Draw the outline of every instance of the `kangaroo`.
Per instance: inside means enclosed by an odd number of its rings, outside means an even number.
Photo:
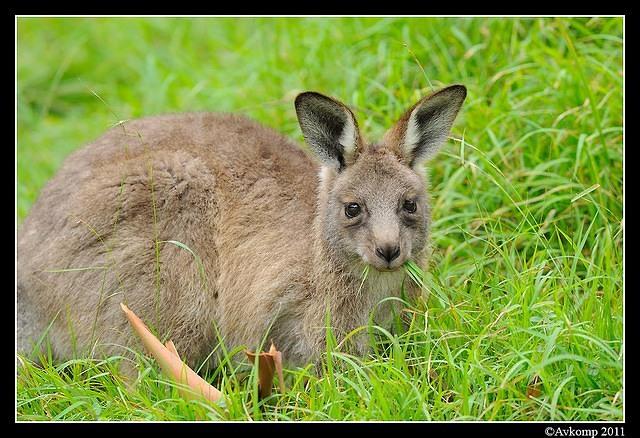
[[[392,305],[376,306],[384,297],[399,297],[405,277],[404,263],[411,260],[423,266],[428,258],[430,217],[425,164],[445,141],[466,96],[466,87],[454,84],[417,101],[377,143],[364,142],[352,111],[341,102],[313,91],[297,95],[295,108],[301,131],[309,148],[305,149],[273,130],[240,115],[208,112],[163,115],[122,122],[93,142],[71,154],[43,190],[19,230],[17,274],[17,351],[27,355],[37,351],[37,343],[46,332],[54,359],[65,360],[87,354],[103,356],[123,353],[126,348],[142,348],[118,305],[124,301],[164,339],[172,339],[181,355],[192,366],[217,360],[211,353],[221,339],[229,349],[241,346],[257,348],[266,338],[273,341],[289,366],[316,362],[326,347],[326,317],[338,339],[367,323],[372,312],[382,321],[388,321]],[[350,347],[357,354],[367,354],[367,341],[361,338]]]

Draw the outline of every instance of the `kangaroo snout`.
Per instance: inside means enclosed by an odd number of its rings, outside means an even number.
[[[374,247],[373,252],[376,254],[368,257],[368,261],[377,271],[394,271],[400,268],[404,261],[400,244],[396,241],[389,243],[377,243]]]
[[[391,245],[387,244],[382,246],[376,247],[375,251],[377,256],[385,261],[390,264],[394,260],[400,255],[400,249],[399,245]]]
[[[388,271],[395,270],[401,266],[404,261],[402,256],[403,248],[399,221],[391,215],[372,215],[369,242],[368,257],[364,260],[380,271]]]

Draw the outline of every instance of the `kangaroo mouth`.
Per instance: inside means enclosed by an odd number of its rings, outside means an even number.
[[[386,263],[388,264],[382,263],[374,263],[368,262],[368,266],[369,265],[379,272],[396,272],[401,269],[402,269],[404,262],[398,263],[395,260],[392,264]]]
[[[359,264],[361,267],[363,262],[365,266],[368,266],[378,272],[385,273],[396,272],[401,270],[406,260],[406,257],[401,256],[394,259],[390,261],[384,260],[380,257],[368,253],[363,251],[359,255]]]
[[[375,269],[380,272],[394,272],[398,271],[401,267],[401,265],[396,267],[380,267],[373,265],[374,269]]]

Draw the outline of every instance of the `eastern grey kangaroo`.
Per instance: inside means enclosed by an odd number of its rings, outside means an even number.
[[[352,111],[341,102],[311,91],[296,96],[295,108],[302,132],[312,154],[273,130],[239,115],[204,112],[164,115],[123,122],[67,158],[55,177],[45,186],[18,233],[18,351],[25,354],[38,350],[34,345],[46,331],[54,357],[61,360],[88,354],[99,356],[124,353],[124,347],[143,350],[118,305],[123,301],[154,329],[161,339],[172,339],[181,355],[192,367],[202,363],[218,343],[219,335],[229,349],[237,346],[258,347],[264,339],[273,340],[288,365],[301,365],[316,361],[325,347],[326,314],[338,339],[367,322],[374,308],[381,321],[390,316],[391,306],[376,306],[385,297],[399,296],[405,275],[403,264],[410,259],[423,266],[427,255],[430,213],[424,164],[444,143],[466,95],[466,87],[454,84],[418,101],[386,133],[380,142],[365,143]],[[354,353],[365,354],[366,341],[353,342]],[[364,267],[371,267],[363,282]]]

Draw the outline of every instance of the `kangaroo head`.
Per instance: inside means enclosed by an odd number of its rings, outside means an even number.
[[[392,271],[401,267],[405,261],[419,255],[426,246],[430,215],[423,168],[426,160],[433,156],[446,139],[457,114],[466,96],[466,88],[460,84],[443,89],[419,101],[404,114],[379,143],[365,143],[360,134],[357,122],[351,110],[335,99],[313,92],[301,93],[295,100],[296,111],[304,138],[321,162],[319,200],[319,212],[322,238],[326,241],[332,254],[348,262],[363,262],[380,271]]]

